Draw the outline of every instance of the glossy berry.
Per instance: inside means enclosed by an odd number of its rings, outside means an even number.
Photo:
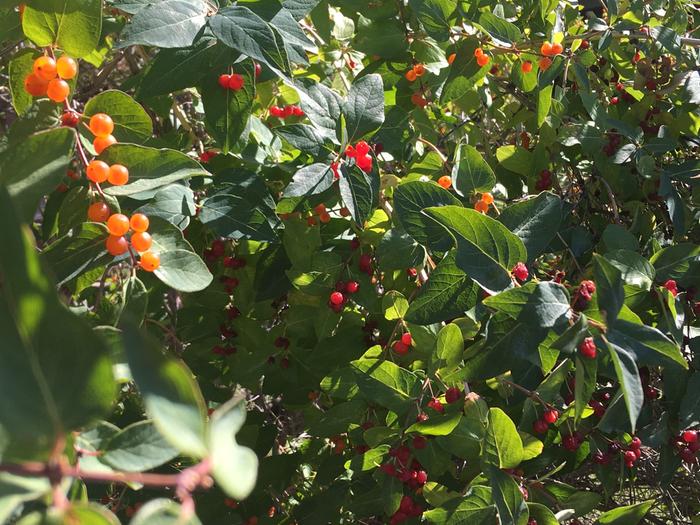
[[[403,341],[397,340],[392,346],[393,350],[399,355],[404,355],[409,352],[409,347],[402,342]]]
[[[228,88],[237,91],[243,88],[245,80],[243,76],[235,73],[230,76],[229,81]]]
[[[682,433],[682,438],[684,442],[689,443],[694,443],[698,441],[698,432],[694,430],[687,430]]]
[[[487,213],[489,209],[489,205],[483,201],[480,200],[475,203],[474,208],[477,211],[483,213]]]
[[[107,250],[110,255],[114,256],[118,256],[123,254],[128,251],[128,242],[125,237],[121,236],[110,235],[106,240],[105,245]]]
[[[444,406],[440,400],[434,397],[428,402],[427,406],[432,409],[439,413],[443,413],[444,411]]]
[[[329,299],[331,304],[336,305],[341,305],[344,301],[344,297],[342,293],[336,291],[330,294],[330,298]]]
[[[218,85],[224,89],[229,89],[230,75],[226,74],[221,74],[218,78]]]
[[[581,44],[580,45],[580,49],[585,50],[589,49],[590,45],[590,42],[587,40],[582,40]]]
[[[130,240],[132,245],[136,251],[140,252],[144,252],[148,251],[151,247],[152,243],[152,239],[149,233],[145,232],[137,232],[132,235]]]
[[[420,94],[418,93],[414,93],[411,97],[411,101],[414,105],[422,108],[427,106],[428,104],[428,100]]]
[[[359,141],[355,146],[355,152],[359,155],[366,155],[370,152],[370,148],[369,144],[365,141]]]
[[[360,286],[358,282],[356,281],[349,281],[345,286],[345,291],[350,294],[358,293],[356,292],[358,291]]]
[[[573,435],[569,435],[562,438],[562,444],[565,449],[571,451],[577,451],[580,445],[580,441],[577,436]]]
[[[80,119],[79,115],[73,111],[65,111],[61,117],[61,125],[65,127],[70,127],[74,128],[78,126]]]
[[[69,80],[75,77],[77,73],[78,69],[77,62],[73,58],[66,56],[61,56],[56,62],[56,71],[59,77],[65,80]]]
[[[95,183],[103,183],[108,179],[110,170],[109,165],[102,161],[97,160],[93,160],[87,165],[86,172],[87,178],[91,181]]]
[[[405,77],[409,82],[413,82],[415,81],[417,77],[416,72],[412,69],[410,70],[409,70],[405,73]]]
[[[103,113],[99,113],[91,116],[89,123],[89,130],[97,137],[106,137],[112,134],[114,130],[114,123],[112,119],[109,115]]]
[[[323,212],[323,213],[319,215],[319,221],[324,224],[326,224],[330,222],[331,221],[331,217],[329,213],[325,212]]]
[[[107,226],[109,231],[111,235],[118,236],[122,236],[126,234],[129,230],[129,218],[122,214],[112,214],[107,221]]]
[[[483,193],[481,197],[481,201],[489,205],[493,204],[495,199],[494,198],[492,194],[487,192],[488,193]]]
[[[445,176],[441,176],[438,180],[438,184],[442,187],[446,189],[449,189],[452,185],[452,180],[450,176],[444,175]]]
[[[57,75],[57,69],[56,62],[53,58],[46,56],[41,56],[34,61],[33,66],[33,73],[39,78],[45,81],[49,81],[55,79]]]
[[[679,450],[679,455],[681,459],[684,463],[691,464],[695,463],[697,459],[696,455],[697,454],[687,447],[685,447]]]
[[[93,222],[106,222],[111,214],[109,206],[103,202],[99,201],[101,202],[96,202],[90,205],[88,209],[88,219]]]
[[[597,354],[596,347],[593,337],[586,337],[579,345],[578,349],[582,356],[588,359],[595,359]]]
[[[372,172],[372,164],[373,160],[371,156],[367,155],[357,155],[356,160],[357,166],[363,171],[367,173]]]
[[[606,410],[604,406],[600,401],[592,400],[589,404],[589,405],[593,410],[596,417],[600,418],[604,415]]]
[[[445,397],[447,403],[451,404],[460,401],[463,397],[463,393],[459,388],[455,387],[451,387],[446,390]]]
[[[562,53],[563,51],[563,47],[561,43],[553,43],[552,46],[552,54],[554,55],[558,55]]]
[[[150,221],[146,215],[139,213],[137,213],[131,216],[130,222],[129,220],[131,229],[135,232],[144,232],[148,230]]]
[[[516,279],[520,282],[524,282],[529,277],[529,272],[526,266],[523,262],[518,262],[511,272]]]
[[[262,67],[260,63],[256,62],[255,61],[254,68],[254,73],[256,78],[259,77],[262,72]]]
[[[531,61],[526,61],[521,64],[521,71],[526,74],[531,72],[533,68],[533,65]]]
[[[95,137],[93,144],[96,153],[99,155],[107,148],[113,144],[117,142],[113,135],[109,135],[106,137]]]
[[[128,170],[125,166],[118,164],[113,164],[109,169],[108,182],[113,185],[118,186],[124,185],[128,182],[129,178],[129,174]]]
[[[538,66],[541,71],[545,71],[549,69],[550,68],[552,64],[552,60],[550,58],[546,57],[542,57],[538,62]]]
[[[412,441],[413,448],[417,450],[421,450],[426,448],[427,444],[427,439],[423,436],[415,436]]]
[[[153,252],[147,251],[141,255],[140,261],[140,265],[145,271],[152,272],[156,270],[160,267],[160,259],[159,255]]]
[[[550,424],[551,424],[555,423],[558,419],[559,415],[558,411],[554,409],[549,409],[544,412],[543,416],[543,420]]]
[[[663,287],[667,289],[674,297],[678,294],[678,289],[676,281],[672,279],[668,279],[663,285]]]
[[[489,64],[491,58],[487,55],[483,54],[481,55],[476,57],[476,61],[477,63],[480,67],[484,67]]]
[[[33,72],[25,78],[24,85],[24,90],[28,93],[33,97],[38,97],[45,96],[47,92],[48,85],[48,81],[43,80],[37,76]]]
[[[540,53],[545,56],[551,56],[553,53],[553,48],[552,44],[548,42],[544,42],[541,46],[540,49]]]
[[[632,465],[637,459],[637,458],[636,454],[632,451],[626,451],[624,454],[624,458],[625,462],[628,467]]]
[[[548,428],[548,423],[542,419],[537,419],[533,424],[533,431],[537,434],[543,434],[547,432]]]
[[[67,98],[70,92],[70,88],[69,84],[65,81],[59,78],[55,78],[50,81],[47,87],[47,94],[48,98],[54,102],[59,103],[64,102]]]
[[[633,437],[630,443],[630,447],[633,449],[637,449],[641,448],[642,444],[642,441],[637,437]]]
[[[401,341],[404,345],[409,346],[411,346],[413,341],[412,342],[412,337],[410,333],[406,332],[401,337]]]

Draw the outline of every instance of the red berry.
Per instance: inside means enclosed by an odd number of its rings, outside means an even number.
[[[576,435],[569,435],[562,438],[562,444],[564,448],[570,451],[576,451],[580,445],[580,441]]]
[[[637,457],[634,451],[627,451],[624,453],[624,457],[625,463],[629,465],[631,463],[633,464],[637,459]]]
[[[256,62],[254,66],[255,70],[255,76],[256,78],[259,77],[262,71],[262,67],[261,64]]]
[[[674,297],[678,294],[678,290],[676,281],[672,279],[668,279],[663,285],[663,287],[667,289]]]
[[[278,106],[270,106],[269,111],[270,115],[274,117],[281,118],[283,115],[283,109]]]
[[[617,96],[610,98],[610,104],[613,105],[617,105],[619,102],[619,98]]]
[[[357,154],[357,155],[361,156],[369,154],[370,148],[366,141],[359,141],[355,146],[355,150]]]
[[[341,305],[344,301],[344,297],[342,293],[336,291],[336,292],[331,293],[330,298],[329,297],[331,304],[338,306],[336,305]]]
[[[594,463],[601,465],[606,465],[610,463],[610,459],[611,459],[609,455],[601,451],[597,451],[592,455],[592,459]]]
[[[687,430],[682,433],[682,439],[687,443],[694,443],[698,441],[698,432],[694,430]]]
[[[413,345],[412,344],[412,337],[410,333],[406,331],[401,337],[401,341],[404,345],[409,346]]]
[[[235,73],[230,76],[228,86],[232,90],[237,91],[243,88],[244,84],[244,76]]]
[[[423,436],[415,436],[413,439],[412,443],[414,448],[418,450],[425,449],[427,445],[427,439]]]
[[[447,403],[451,404],[456,402],[462,399],[463,397],[462,391],[456,387],[452,387],[447,389],[445,396]]]
[[[346,285],[345,287],[345,291],[350,294],[356,294],[359,289],[360,284],[356,281],[349,281]]]
[[[70,127],[74,128],[78,126],[80,119],[79,115],[73,111],[65,111],[61,117],[61,122],[62,126],[66,127]]]
[[[630,443],[630,447],[633,449],[639,449],[642,445],[642,441],[637,437],[633,437]]]
[[[602,418],[605,413],[605,408],[603,404],[599,401],[594,400],[589,403],[589,406],[593,409],[595,417]]]
[[[219,76],[218,81],[219,84],[221,88],[228,89],[229,87],[229,83],[231,76],[227,74],[223,74]]]
[[[548,428],[548,423],[542,419],[537,419],[533,424],[533,431],[537,434],[543,434],[547,432]]]
[[[586,337],[579,345],[579,350],[582,356],[589,359],[595,359],[597,353],[596,350],[596,346],[593,337]]]
[[[679,450],[679,455],[682,461],[685,463],[691,464],[696,462],[696,454],[690,448],[686,447]]]
[[[444,412],[444,406],[440,400],[434,397],[428,402],[427,406],[437,412],[442,413]]]
[[[550,410],[546,410],[543,415],[543,418],[547,423],[552,424],[556,422],[559,416],[559,414],[557,410],[551,409]]]
[[[523,282],[528,278],[529,272],[525,264],[521,262],[518,262],[511,272],[518,281]]]
[[[418,273],[417,269],[415,268],[408,268],[406,271],[408,277],[416,279],[415,278],[417,277]]]
[[[409,347],[399,340],[400,341],[396,341],[393,345],[393,349],[397,354],[401,355],[405,355],[409,351]]]

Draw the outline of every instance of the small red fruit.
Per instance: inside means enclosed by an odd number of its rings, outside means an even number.
[[[395,352],[400,355],[404,355],[408,353],[409,349],[409,347],[399,340],[394,343],[392,347]]]
[[[118,256],[128,251],[128,241],[122,236],[111,235],[106,239],[105,245],[107,250],[110,255],[114,256]]]
[[[529,277],[529,272],[525,264],[521,262],[518,262],[512,271],[513,276],[520,282],[524,282]]]
[[[330,294],[330,303],[337,306],[342,304],[343,303],[345,299],[342,293],[337,291]]]
[[[593,337],[587,337],[580,343],[578,348],[582,356],[588,359],[595,359],[597,352],[595,343]]]
[[[445,396],[447,403],[451,404],[456,402],[462,399],[463,397],[462,391],[456,387],[452,387],[447,389]]]
[[[230,77],[231,76],[227,74],[223,74],[219,76],[218,81],[219,85],[224,89],[228,89],[229,85]]]
[[[238,91],[243,88],[245,80],[243,76],[235,73],[230,76],[228,86],[231,90]]]
[[[531,61],[526,61],[521,64],[521,71],[526,74],[531,72],[533,68],[533,65]]]
[[[409,346],[413,345],[412,344],[412,337],[410,333],[406,332],[401,337],[401,341],[404,345]]]
[[[350,294],[352,294],[356,293],[359,289],[360,284],[356,281],[349,281],[345,286],[345,291]]]
[[[668,279],[663,285],[663,287],[667,289],[674,297],[678,294],[678,289],[676,281],[672,279]]]
[[[88,211],[88,219],[93,222],[106,222],[110,215],[110,209],[108,205],[103,202],[95,202],[89,206]]]
[[[554,409],[549,409],[544,412],[543,417],[544,421],[545,421],[550,424],[551,424],[555,423],[558,419],[559,415],[558,411]]]
[[[682,439],[687,443],[694,443],[698,441],[698,432],[694,430],[687,430],[682,433]]]
[[[533,431],[537,434],[543,434],[547,432],[548,428],[548,423],[542,419],[537,419],[533,424]]]
[[[149,251],[141,254],[140,265],[145,271],[152,272],[156,270],[160,267],[160,259],[159,255]]]

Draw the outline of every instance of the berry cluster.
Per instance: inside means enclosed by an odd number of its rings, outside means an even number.
[[[697,454],[700,450],[700,436],[698,435],[698,431],[689,429],[680,433],[680,435],[672,440],[671,444],[675,449],[678,455],[685,464],[693,464],[697,462]]]
[[[544,42],[540,48],[540,52],[542,56],[549,57],[553,57],[563,53],[564,49],[561,43],[554,43]]]
[[[303,117],[305,114],[303,110],[299,106],[295,105],[288,105],[283,107],[275,106],[270,106],[269,111],[270,116],[275,117],[281,119],[285,119],[292,116],[297,117]]]
[[[477,64],[481,67],[487,66],[490,61],[490,57],[484,53],[483,49],[481,47],[477,47],[474,52],[474,57],[476,58]]]
[[[245,81],[244,77],[242,75],[235,73],[230,74],[221,74],[218,79],[218,82],[221,87],[226,90],[239,91],[244,87]]]
[[[425,68],[423,64],[416,64],[410,70],[406,72],[405,77],[409,82],[413,82],[419,77],[423,76],[425,73]]]
[[[336,282],[335,289],[329,296],[328,306],[334,311],[338,313],[342,311],[350,295],[353,295],[358,292],[360,284],[356,281],[352,280],[347,282],[341,281]]]
[[[589,280],[585,280],[581,282],[574,295],[572,307],[575,311],[581,311],[585,309],[592,298],[593,293],[595,293],[596,287],[594,282]]]
[[[535,185],[536,190],[541,192],[542,191],[546,191],[552,187],[552,172],[548,169],[544,169],[539,173],[539,177]]]
[[[574,452],[579,448],[584,441],[585,437],[581,432],[576,431],[568,435],[562,437],[562,445],[565,449],[569,451]]]
[[[350,144],[346,145],[345,153],[345,157],[354,159],[357,166],[366,173],[372,172],[373,159],[369,154],[371,148],[367,142],[363,141],[359,141],[354,147]]]
[[[621,137],[616,131],[615,129],[610,132],[606,133],[606,135],[608,142],[603,146],[602,150],[605,155],[609,157],[615,154],[621,143]]]
[[[410,489],[418,491],[424,486],[428,479],[427,473],[416,459],[412,457],[412,453],[408,446],[401,445],[390,450],[389,455],[394,461],[382,464],[379,469],[390,477],[395,477]],[[421,516],[423,512],[423,508],[417,504],[408,496],[404,496],[402,500],[399,508],[392,517],[390,523],[395,524],[401,523],[412,517],[417,517]],[[415,436],[412,441],[414,450],[423,449],[427,446],[427,440],[422,436]]]
[[[93,144],[94,149],[99,156],[106,148],[118,142],[112,134],[114,130],[114,123],[112,119],[109,115],[103,113],[99,113],[92,116],[90,119],[88,127],[95,137]]]
[[[550,424],[554,424],[559,418],[559,412],[555,409],[551,408],[544,411],[542,416],[533,423],[533,431],[537,434],[542,434],[546,433],[548,429]]]
[[[522,262],[518,262],[515,266],[511,271],[511,274],[521,283],[527,280],[528,276],[529,276],[529,272],[526,265]]]
[[[397,525],[413,517],[420,517],[423,513],[423,508],[408,496],[404,495],[401,500],[398,510],[390,517],[390,525]]]
[[[158,254],[150,251],[152,239],[148,232],[149,220],[144,214],[136,213],[129,218],[122,214],[110,214],[106,221],[107,227],[110,234],[105,243],[108,253],[114,256],[119,256],[130,250],[130,245],[136,252],[140,253],[140,265],[144,270],[152,272],[158,269],[160,265],[160,258]],[[105,215],[110,213],[106,204],[99,202],[91,205],[88,211],[88,218],[95,222],[103,222]],[[126,235],[131,231],[133,232],[127,241]]]
[[[70,93],[70,87],[66,80],[70,80],[76,76],[78,68],[77,62],[73,59],[64,55],[57,60],[48,56],[42,56],[36,59],[33,64],[33,71],[25,78],[24,85],[25,91],[33,97],[39,97],[46,96],[55,103],[63,103],[67,98]]]
[[[413,340],[410,332],[405,332],[398,340],[393,343],[392,347],[395,352],[399,355],[404,355],[408,353],[413,343]]]
[[[489,209],[489,206],[493,204],[495,200],[492,194],[487,192],[482,194],[480,200],[475,203],[474,208],[478,211],[482,213],[487,213]]]

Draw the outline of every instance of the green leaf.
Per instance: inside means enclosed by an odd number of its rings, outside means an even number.
[[[142,505],[130,522],[130,525],[201,525],[200,520],[194,515],[188,518],[184,518],[181,506],[177,503],[170,499],[154,499]]]
[[[345,117],[348,141],[353,142],[370,133],[377,131],[384,122],[384,90],[382,76],[375,74],[371,74],[359,77],[351,86],[347,98],[342,107],[342,111]]]
[[[700,372],[694,372],[688,381],[685,394],[682,399],[679,412],[680,426],[684,428],[688,428],[696,426],[700,423]]]
[[[472,488],[468,494],[463,498],[461,497],[449,500],[436,508],[424,512],[423,516],[429,524],[436,525],[491,525],[496,523],[496,505],[490,504],[491,498],[486,498],[473,492],[479,489],[484,489],[484,487],[477,486]]]
[[[247,497],[252,491],[256,483],[258,467],[258,459],[254,451],[238,444],[236,438],[246,419],[245,402],[239,399],[233,399],[217,409],[212,416],[208,442],[211,455],[212,473],[217,483],[226,494],[237,500],[241,500]]]
[[[482,67],[477,64],[474,52],[478,45],[476,39],[465,39],[458,43],[455,49],[456,58],[450,66],[448,76],[443,90],[440,96],[440,103],[444,104],[461,98],[468,93],[473,92],[475,88],[486,75],[489,69],[488,67]]]
[[[294,147],[315,157],[321,157],[323,153],[330,149],[325,146],[329,139],[324,132],[319,130],[313,126],[301,124],[293,124],[275,128],[274,132],[285,140]]]
[[[533,155],[530,151],[518,146],[509,145],[499,147],[496,152],[496,157],[499,163],[506,169],[523,176],[527,177],[532,174],[534,161]]]
[[[496,408],[489,408],[487,432],[482,447],[482,460],[485,464],[492,465],[500,469],[511,468],[517,467],[523,459],[523,444],[514,422],[510,418],[503,410]]]
[[[105,249],[105,242],[109,234],[105,224],[85,223],[74,229],[50,245],[43,251],[42,255],[51,269],[59,285],[69,281],[89,270],[105,264],[111,260]]]
[[[602,513],[595,524],[606,525],[635,525],[640,522],[649,511],[655,503],[653,499],[644,502],[632,505],[622,506],[616,508]]]
[[[476,148],[470,145],[462,144],[457,149],[455,154],[454,165],[452,171],[452,181],[456,192],[461,196],[467,195],[479,192],[489,192],[496,183],[496,178],[494,172]]]
[[[528,502],[527,505],[530,519],[534,519],[538,525],[558,525],[559,521],[552,511],[544,505],[539,503],[532,503]]]
[[[234,72],[243,76],[244,84],[242,89],[235,91],[231,89],[224,89],[218,84],[218,75],[210,75],[205,78],[200,89],[205,112],[205,120],[209,130],[224,153],[228,153],[240,138],[246,141],[247,137],[241,137],[246,129],[253,105],[253,101],[256,96],[254,66],[251,60],[235,64]]]
[[[700,246],[690,243],[679,243],[660,250],[653,255],[650,260],[656,271],[656,277],[660,282],[664,282],[669,279],[681,281],[690,270],[692,264],[700,254]]]
[[[410,4],[420,22],[429,34],[436,38],[443,39],[447,39],[448,33],[451,26],[450,19],[457,7],[457,0],[410,0]]]
[[[498,219],[512,232],[520,238],[526,247],[528,255],[528,261],[532,261],[546,249],[559,230],[563,219],[563,207],[561,198],[549,192],[542,192],[534,198],[522,201],[503,209]]]
[[[114,137],[120,142],[130,142],[141,143],[149,139],[154,131],[151,119],[142,106],[124,92],[116,90],[107,90],[90,99],[85,106],[83,118],[88,119],[93,115],[99,113],[108,114],[114,122]]]
[[[426,217],[421,211],[426,208],[449,205],[461,205],[460,201],[449,191],[433,183],[414,181],[402,184],[394,191],[394,199],[395,215],[403,229],[420,244],[441,251],[447,250],[453,243],[451,236],[438,224]]]
[[[574,388],[575,400],[575,420],[577,424],[580,421],[584,411],[587,407],[590,400],[597,387],[597,374],[598,360],[583,358],[578,353],[575,357],[575,384]]]
[[[625,284],[636,286],[647,291],[651,289],[655,276],[655,270],[649,261],[634,251],[622,249],[607,252],[604,257],[609,263],[621,272],[621,277]]]
[[[634,354],[638,363],[659,366],[667,366],[676,363],[687,370],[688,364],[682,354],[678,345],[657,329],[646,325],[630,322],[619,318],[608,331],[608,340]]]
[[[220,236],[238,240],[245,238],[259,241],[278,242],[278,234],[270,220],[267,203],[258,199],[249,198],[238,186],[231,185],[217,194],[213,195],[202,202],[199,217],[202,223],[208,226]]]
[[[511,23],[491,13],[482,13],[479,19],[479,25],[495,39],[506,44],[513,44],[518,42],[521,38],[521,33],[518,27]]]
[[[127,47],[133,45],[143,45],[164,48],[183,48],[191,46],[196,37],[206,22],[207,6],[203,0],[160,0],[141,9],[133,16],[122,32],[119,47]]]
[[[24,89],[24,82],[26,78],[33,70],[33,62],[41,55],[36,49],[23,49],[14,55],[10,61],[8,66],[9,74],[9,86],[12,97],[12,104],[19,116],[23,115],[32,105],[35,99]]]
[[[46,458],[59,439],[72,430],[88,424],[109,411],[116,393],[108,347],[85,322],[72,314],[60,303],[54,288],[41,265],[29,230],[20,224],[15,214],[13,202],[5,189],[0,187],[0,220],[4,226],[0,231],[0,242],[4,248],[0,252],[0,331],[3,335],[0,354],[3,364],[0,370],[0,455],[5,460]]]
[[[611,343],[606,343],[613,366],[623,394],[632,430],[634,431],[636,424],[644,402],[644,394],[638,369],[633,355],[626,349]]]
[[[492,490],[493,499],[496,505],[498,511],[499,521],[501,525],[519,525],[527,521],[528,514],[528,510],[519,487],[513,478],[508,474],[493,465],[488,465],[484,472],[488,476]]]
[[[97,47],[102,29],[102,0],[35,0],[27,2],[22,21],[23,33],[39,47],[54,46],[60,48],[67,54],[73,57],[82,58],[88,55]]]
[[[353,43],[353,48],[368,55],[376,55],[382,58],[398,60],[406,54],[406,37],[399,21],[393,18],[388,19],[370,20],[361,16],[358,21],[357,30]]]
[[[130,425],[117,433],[107,442],[100,456],[100,461],[117,470],[132,472],[139,472],[153,469],[173,459],[178,455],[178,451],[172,448],[157,430],[152,421],[142,421]]]
[[[129,171],[129,183],[123,186],[112,186],[105,189],[106,194],[116,196],[128,196],[158,189],[178,181],[188,179],[195,176],[202,176],[207,175],[207,171],[203,169],[199,163],[181,152],[169,149],[159,149],[131,144],[115,144],[107,148],[98,158],[109,164],[121,164],[127,167]]]
[[[517,263],[526,259],[527,255],[522,241],[496,220],[474,210],[453,206],[424,209],[426,215],[444,226],[455,238],[457,247],[456,264],[470,277],[489,293],[500,292],[512,286],[510,271]]]
[[[340,194],[345,205],[358,226],[363,227],[365,222],[369,217],[378,204],[380,184],[379,178],[375,171],[368,174],[363,171],[356,166],[348,167],[344,165],[340,167],[341,175],[339,182]]]
[[[156,427],[171,445],[184,454],[199,458],[207,456],[207,447],[205,443],[206,425],[206,410],[204,400],[197,384],[190,371],[183,362],[167,356],[162,352],[160,344],[130,323],[125,323],[123,333],[124,347],[132,375],[143,398],[146,410]]]
[[[32,218],[42,196],[48,193],[58,185],[65,174],[72,158],[75,141],[75,132],[67,127],[34,133],[20,143],[10,146],[0,157],[0,184],[5,185],[22,215],[26,219]]]
[[[552,103],[552,97],[553,85],[548,85],[538,90],[537,107],[537,127],[541,128],[545,121],[549,113]]]
[[[446,366],[454,366],[461,362],[464,349],[464,338],[461,329],[455,324],[450,323],[443,327],[438,334],[436,345],[436,357],[444,362]]]
[[[523,286],[510,289],[496,295],[487,298],[483,301],[486,306],[502,312],[515,319],[544,328],[551,328],[565,321],[570,308],[570,301],[567,291],[562,285],[552,282],[529,282]]]
[[[459,424],[462,417],[462,413],[454,413],[452,414],[439,414],[431,417],[425,421],[420,421],[413,424],[406,430],[407,433],[414,432],[425,435],[438,436],[448,436]]]
[[[596,254],[594,257],[594,276],[596,284],[596,292],[597,302],[599,309],[604,316],[606,321],[609,325],[613,323],[617,317],[624,303],[625,296],[621,273],[618,269],[601,256]]]
[[[373,470],[379,467],[382,463],[384,458],[389,452],[391,447],[388,445],[380,445],[361,454],[354,456],[352,460],[346,461],[344,467],[357,472],[363,472]]]
[[[387,320],[394,320],[403,319],[408,308],[409,304],[405,297],[399,292],[391,290],[382,298],[382,310],[384,311],[384,315]]]
[[[405,413],[412,405],[411,400],[416,396],[420,386],[420,382],[415,374],[391,362],[377,359],[362,359],[350,362],[357,381],[357,385],[364,396],[369,400],[400,414]]]
[[[146,204],[136,209],[135,212],[142,213],[146,215],[150,218],[156,217],[164,219],[173,224],[180,229],[184,230],[190,222],[190,217],[196,216],[196,208],[194,200],[194,193],[189,187],[176,183],[165,187],[156,192],[152,199],[146,202]]]
[[[295,173],[291,182],[284,191],[284,197],[296,197],[309,196],[324,192],[332,186],[335,180],[333,171],[328,164],[322,163],[317,163],[303,167]]]

